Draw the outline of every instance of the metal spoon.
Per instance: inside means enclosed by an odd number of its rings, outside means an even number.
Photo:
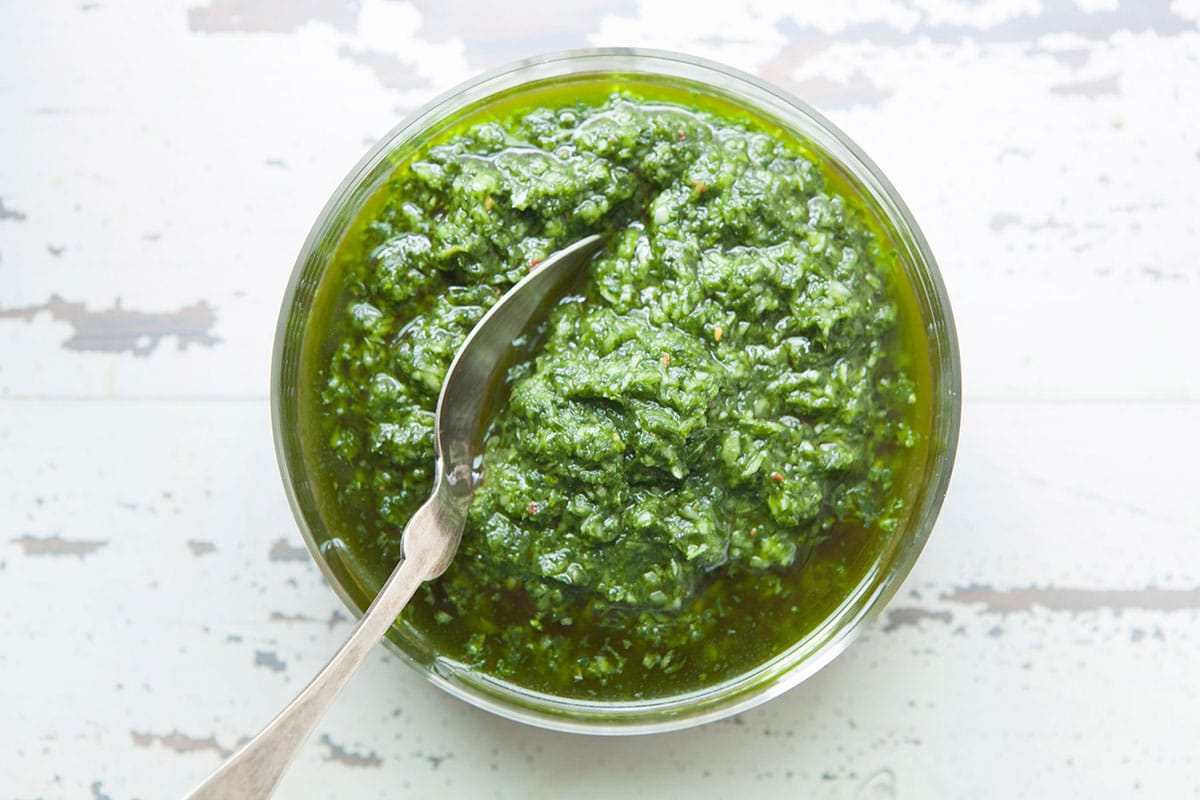
[[[557,297],[596,251],[603,239],[592,235],[552,255],[510,289],[478,322],[457,352],[441,387],[435,419],[436,483],[432,494],[411,519],[402,534],[403,558],[338,651],[310,683],[264,729],[215,770],[186,800],[255,800],[269,797],[296,753],[358,667],[391,626],[421,583],[439,576],[447,569],[458,547],[476,484],[474,467],[493,393],[502,379],[515,340],[525,332],[549,298]]]

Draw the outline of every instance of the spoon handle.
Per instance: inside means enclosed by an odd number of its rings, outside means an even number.
[[[297,752],[347,682],[381,638],[389,629],[421,583],[430,578],[429,557],[425,551],[415,550],[398,564],[372,603],[335,654],[305,688],[269,723],[187,796],[184,800],[256,800],[269,797]],[[438,519],[430,507],[438,500],[430,499],[414,516],[405,531],[406,538],[417,528],[437,527]]]

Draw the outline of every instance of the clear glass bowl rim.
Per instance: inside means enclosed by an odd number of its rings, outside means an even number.
[[[486,681],[468,681],[419,662],[388,637],[384,640],[390,650],[440,688],[470,704],[509,719],[556,731],[598,734],[642,734],[682,729],[737,714],[779,695],[810,677],[839,655],[883,609],[913,567],[937,519],[953,468],[961,417],[961,369],[957,337],[947,293],[932,252],[915,219],[883,172],[850,138],[812,107],[776,86],[724,64],[676,52],[635,48],[593,48],[561,51],[528,58],[487,71],[447,91],[408,115],[364,155],[331,196],[304,242],[284,294],[276,331],[271,371],[271,417],[278,465],[287,497],[307,547],[333,590],[357,618],[363,611],[328,564],[309,522],[301,497],[293,462],[303,464],[302,454],[291,452],[286,422],[296,395],[286,384],[289,374],[292,337],[303,337],[306,292],[309,300],[327,265],[316,257],[335,229],[340,240],[349,199],[373,173],[380,171],[395,148],[415,141],[423,131],[487,97],[532,82],[581,74],[645,76],[707,85],[808,139],[820,133],[823,152],[829,144],[842,151],[834,160],[868,195],[908,248],[919,298],[930,305],[926,326],[938,352],[932,363],[935,391],[931,451],[920,506],[913,525],[883,574],[864,580],[857,594],[821,626],[826,638],[811,653],[794,648],[748,674],[696,692],[644,702],[591,702],[552,697],[505,685],[501,691],[485,690]]]

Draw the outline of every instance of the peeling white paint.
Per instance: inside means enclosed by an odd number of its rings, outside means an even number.
[[[985,2],[970,2],[970,0],[915,0],[912,5],[923,14],[925,25],[951,25],[983,30],[994,27],[1000,23],[1024,16],[1035,16],[1044,10],[1044,0],[989,0]]]
[[[1170,8],[1173,13],[1196,22],[1200,22],[1200,0],[1171,0]]]
[[[1118,10],[1120,6],[1120,0],[1074,0],[1075,5],[1081,10],[1088,13],[1109,12]]]
[[[0,651],[0,772],[14,797],[178,797],[282,706],[342,639],[351,622],[303,547],[277,479],[266,394],[274,320],[292,260],[320,206],[367,146],[411,108],[484,67],[541,49],[585,43],[676,48],[725,61],[803,94],[862,145],[898,187],[933,244],[953,300],[963,349],[966,400],[959,463],[940,522],[910,579],[877,624],[827,670],[768,705],[711,727],[648,739],[592,739],[546,733],[499,720],[438,692],[384,651],[376,652],[300,755],[281,797],[504,796],[810,797],[1190,796],[1199,793],[1200,700],[1194,674],[1200,659],[1200,525],[1190,444],[1200,440],[1200,372],[1186,347],[1200,340],[1200,129],[1200,1],[1010,0],[856,0],[841,4],[761,0],[582,3],[544,9],[442,6],[429,2],[310,0],[192,31],[188,11],[238,8],[241,0],[131,5],[55,2],[0,5],[6,83],[0,101],[0,158],[0,308],[39,309],[55,294],[91,310],[171,314],[203,300],[219,312],[203,334],[222,340],[215,347],[152,347],[154,331],[121,328],[146,355],[63,349],[70,328],[48,310],[0,320],[0,625],[21,648]]]

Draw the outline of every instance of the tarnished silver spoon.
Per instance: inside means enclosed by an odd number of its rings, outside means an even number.
[[[402,535],[403,558],[337,652],[309,684],[277,716],[188,795],[185,800],[254,800],[270,797],[291,760],[346,683],[391,626],[422,582],[441,576],[457,551],[476,484],[474,467],[494,393],[501,382],[515,340],[529,328],[538,311],[563,292],[581,267],[590,262],[602,240],[592,235],[550,256],[508,291],[474,327],[455,356],[441,386],[435,421],[436,484],[430,497],[411,518]]]

